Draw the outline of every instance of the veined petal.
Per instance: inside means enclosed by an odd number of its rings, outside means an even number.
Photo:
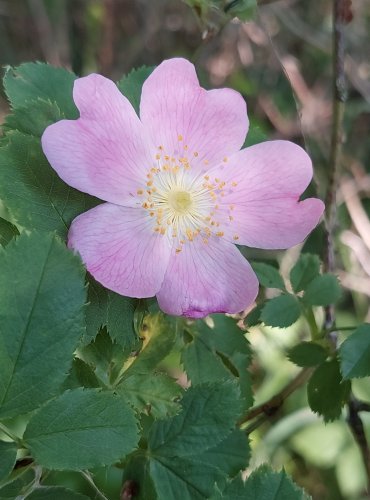
[[[174,315],[183,315],[194,318],[199,318],[211,313],[221,312],[234,313],[242,311],[254,301],[258,292],[258,281],[251,267],[235,246],[222,239],[211,239],[207,245],[200,238],[185,244],[180,253],[172,253],[166,274],[161,288],[157,295],[159,305],[164,312]]]
[[[45,154],[53,168],[66,183],[79,190],[113,203],[123,205],[132,204],[132,198],[139,186],[139,181],[145,177],[145,172],[150,166],[150,150],[144,129],[129,101],[123,96],[113,82],[97,74],[93,74],[75,81],[73,93],[74,100],[80,112],[80,118],[76,120],[63,120],[47,127],[42,137],[42,146]]]
[[[232,89],[222,89],[207,91],[200,87],[196,73],[193,65],[184,59],[178,58],[165,61],[158,66],[144,83],[141,97],[140,114],[142,122],[151,137],[157,146],[163,146],[164,151],[170,155],[178,155],[188,157],[192,166],[206,170],[210,166],[222,161],[224,157],[239,150],[244,142],[248,127],[248,121],[245,102],[241,95]]]
[[[318,223],[324,209],[324,205],[321,200],[314,198],[307,199],[300,202],[299,198],[312,179],[312,165],[309,157],[304,150],[295,144],[288,141],[269,141],[245,149],[232,156],[226,166],[220,166],[212,170],[212,175],[217,175],[226,182],[225,193],[220,204],[220,210],[226,214],[232,208],[232,222],[228,222],[225,237],[231,240],[237,240],[238,244],[267,249],[282,249],[290,247],[303,241]]]
[[[169,260],[171,249],[169,239],[153,231],[153,224],[143,209],[122,207],[108,203],[104,203],[78,216],[73,222],[70,229],[68,245],[79,253],[88,270],[94,278],[106,287],[122,295],[141,298],[154,296],[161,286]]]

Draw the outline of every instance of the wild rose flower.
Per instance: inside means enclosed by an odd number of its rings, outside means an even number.
[[[244,309],[254,301],[258,291],[258,281],[251,267],[238,250],[234,243],[265,249],[284,249],[301,242],[317,224],[324,208],[320,200],[312,198],[299,202],[299,197],[311,181],[312,169],[310,158],[299,146],[287,141],[270,141],[240,150],[249,128],[245,101],[239,93],[229,89],[205,90],[200,87],[193,65],[184,59],[173,59],[162,62],[143,84],[139,119],[131,105],[112,81],[95,74],[76,80],[72,95],[81,114],[78,120],[63,120],[48,127],[42,137],[43,149],[51,165],[66,183],[106,202],[80,215],[73,221],[69,233],[69,246],[79,252],[89,272],[106,287],[122,295],[133,297],[150,297],[156,295],[161,309],[170,314],[198,318],[214,312],[236,313]]]

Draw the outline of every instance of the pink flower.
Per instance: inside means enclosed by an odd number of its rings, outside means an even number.
[[[63,120],[48,127],[42,137],[43,149],[52,166],[65,182],[77,189],[107,201],[73,220],[69,233],[69,246],[79,252],[89,272],[106,287],[122,295],[133,297],[150,297],[156,295],[161,309],[170,314],[198,318],[214,312],[236,313],[244,309],[254,301],[258,291],[258,281],[249,264],[240,253],[234,243],[267,249],[284,249],[301,242],[318,223],[324,207],[320,200],[312,198],[299,202],[299,197],[312,179],[312,166],[309,157],[299,146],[287,141],[270,141],[241,150],[249,126],[245,102],[239,93],[229,89],[206,91],[200,87],[193,65],[184,59],[173,59],[162,62],[143,84],[139,119],[131,105],[112,81],[95,74],[76,80],[73,93],[74,100],[80,112],[78,120]]]

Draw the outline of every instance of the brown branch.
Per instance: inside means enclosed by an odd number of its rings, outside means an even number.
[[[274,416],[281,407],[286,399],[297,389],[307,382],[315,368],[305,368],[299,372],[296,377],[292,380],[278,393],[261,405],[251,408],[244,417],[239,420],[238,425],[241,426],[247,422],[261,415],[268,417]]]
[[[360,449],[367,476],[367,485],[368,493],[370,490],[370,452],[365,432],[363,423],[359,414],[360,411],[369,411],[370,409],[369,404],[358,401],[352,396],[348,404],[348,411],[347,422],[356,442]]]

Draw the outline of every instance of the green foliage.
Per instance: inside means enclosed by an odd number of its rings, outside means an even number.
[[[257,0],[185,0],[187,4],[194,8],[197,13],[200,17],[202,21],[208,24],[212,13],[215,12],[219,15],[219,22],[224,24],[233,18],[236,17],[243,21],[251,20],[255,14],[257,6]]]
[[[247,315],[244,321],[244,322],[248,328],[249,327],[255,326],[261,323],[262,321],[260,318],[264,305],[264,303],[260,303]]]
[[[7,478],[13,469],[16,459],[17,452],[17,448],[14,442],[8,442],[0,441],[0,482]]]
[[[105,465],[109,465],[122,458],[133,450],[138,442],[138,433],[137,424],[132,411],[125,401],[117,395],[111,392],[101,392],[95,389],[76,389],[65,393],[48,403],[32,416],[24,435],[24,439],[32,454],[39,464],[51,469],[63,469],[74,470]]]
[[[15,476],[13,481],[6,482],[4,485],[0,485],[0,500],[13,500],[17,498],[22,494],[26,492],[34,480],[34,471],[28,468]]]
[[[286,328],[296,322],[300,318],[301,310],[298,300],[292,294],[284,294],[269,300],[263,308],[260,318],[267,326]]]
[[[179,456],[184,457],[202,453],[218,444],[230,434],[234,428],[241,411],[240,392],[236,384],[227,381],[214,384],[203,384],[190,389],[185,393],[181,403],[183,411],[170,419],[154,422],[149,434],[149,447],[151,451],[163,457]]]
[[[252,267],[257,276],[258,279],[261,285],[267,288],[277,288],[283,290],[285,290],[284,282],[278,270],[274,267],[270,265],[260,262],[252,262]]]
[[[90,366],[79,358],[75,357],[73,360],[71,369],[68,376],[64,382],[62,386],[62,390],[72,389],[80,387],[91,388],[96,388],[102,386],[99,380],[95,374],[91,366]]]
[[[335,303],[340,298],[341,294],[341,289],[339,285],[338,280],[334,275],[327,274],[323,274],[313,279],[307,286],[302,300],[306,305],[311,306],[326,306]]]
[[[187,374],[194,386],[206,382],[213,382],[225,380],[236,380],[240,386],[245,408],[249,407],[252,403],[251,384],[248,369],[251,354],[249,344],[244,335],[234,320],[223,315],[213,315],[214,328],[208,327],[204,321],[197,321],[192,327],[187,330],[190,335],[190,340],[182,352],[181,359]]]
[[[233,430],[240,411],[239,392],[235,384],[228,382],[221,382],[213,385],[205,384],[189,389],[181,402],[182,412],[173,418],[155,422],[149,431],[148,452],[133,458],[124,472],[124,480],[136,482],[139,493],[138,500],[153,498],[172,500],[178,500],[180,491],[182,500],[197,500],[209,498],[213,491],[215,482],[224,485],[227,478],[233,477],[239,470],[247,466],[250,452],[247,438],[240,430]]]
[[[63,117],[73,119],[78,117],[78,112],[72,98],[73,83],[76,77],[73,73],[61,68],[56,68],[50,65],[41,63],[25,63],[15,68],[8,67],[4,77],[4,87],[13,110],[21,109],[23,110],[27,109],[29,114],[31,114],[35,103],[39,106],[39,98],[45,102],[55,103],[59,110],[63,110]]]
[[[0,245],[3,246],[7,245],[11,240],[13,237],[19,235],[19,232],[15,225],[1,217],[0,218]]]
[[[54,487],[42,487],[35,490],[26,498],[29,500],[75,500],[87,500],[91,497],[81,494],[69,489],[59,486]]]
[[[28,101],[25,107],[20,107],[15,109],[12,114],[8,115],[3,126],[4,131],[16,130],[26,135],[41,137],[46,127],[64,118],[60,110],[55,102],[49,100],[46,101],[39,98],[31,101]]]
[[[64,238],[71,222],[77,215],[98,204],[96,200],[66,185],[49,165],[42,151],[39,138],[13,131],[8,133],[8,143],[0,149],[0,196],[15,219],[20,225],[28,229],[35,229],[43,231],[55,231]]]
[[[145,410],[149,414],[156,418],[163,418],[177,414],[180,408],[178,401],[181,397],[182,393],[181,387],[172,379],[164,374],[156,374],[152,375],[144,374],[136,374],[124,380],[118,387],[119,394],[136,409],[141,412]]]
[[[325,362],[318,366],[308,382],[308,401],[312,410],[322,416],[326,422],[332,421],[340,417],[342,408],[348,399],[351,386],[349,381],[343,380],[340,372],[338,360],[336,358]]]
[[[328,351],[321,345],[317,343],[313,342],[301,342],[293,347],[289,350],[288,355],[289,360],[299,366],[303,367],[307,367],[316,366],[322,363],[327,359],[328,355]]]
[[[212,497],[212,500],[254,500],[258,499],[269,500],[308,500],[309,498],[302,489],[298,488],[289,478],[284,471],[278,472],[274,471],[265,465],[263,465],[254,471],[244,483],[240,476],[239,476],[229,483],[223,491]]]
[[[119,295],[105,288],[89,276],[88,301],[89,303],[86,309],[86,334],[84,338],[85,343],[89,342],[95,338],[97,333],[101,328],[106,327],[112,340],[119,344],[125,349],[133,349],[137,345],[138,341],[134,326],[134,316],[138,301],[139,300]]]
[[[0,250],[0,315],[2,319],[0,326],[0,417],[5,418],[33,410],[56,394],[70,366],[72,355],[83,332],[84,319],[83,308],[86,298],[84,282],[84,271],[79,258],[75,256],[52,234],[33,233],[29,235],[23,234],[9,244],[6,249]]]
[[[339,350],[340,364],[342,374],[344,379],[349,379],[353,378],[370,376],[370,324],[364,324],[359,327],[344,341]]]
[[[154,67],[149,67],[143,66],[133,70],[128,74],[121,79],[117,84],[119,89],[127,98],[131,103],[138,115],[139,114],[141,93],[142,86],[144,82],[153,71]]]
[[[319,276],[320,272],[320,261],[317,255],[307,254],[301,254],[298,260],[291,270],[290,275],[290,280],[294,291],[297,293],[303,290],[305,290],[312,280]]]

